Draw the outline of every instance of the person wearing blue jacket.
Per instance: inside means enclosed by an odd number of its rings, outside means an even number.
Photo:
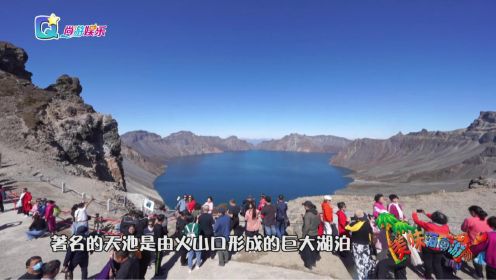
[[[226,214],[226,210],[225,208],[221,208],[219,209],[220,215],[215,222],[214,227],[214,233],[215,237],[224,237],[226,240],[226,245],[229,238],[231,227],[231,221],[230,217]],[[223,249],[217,251],[219,259],[219,266],[223,266],[227,263],[229,258],[229,254],[227,250],[227,248]],[[216,246],[219,247],[221,246]]]

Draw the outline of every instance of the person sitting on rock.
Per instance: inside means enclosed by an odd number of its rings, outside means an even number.
[[[42,236],[46,233],[48,227],[46,221],[42,218],[38,212],[35,212],[33,216],[33,221],[29,228],[29,229],[26,233],[28,240],[30,240],[41,237]]]

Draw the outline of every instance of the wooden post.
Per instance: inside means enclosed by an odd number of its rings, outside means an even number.
[[[124,207],[128,206],[127,205],[127,196],[125,196],[124,199]]]
[[[62,182],[62,188],[61,186],[62,190],[62,193],[66,193],[65,192],[66,185],[65,182]]]
[[[107,199],[107,211],[110,212],[111,206],[111,199],[109,199],[111,198]]]

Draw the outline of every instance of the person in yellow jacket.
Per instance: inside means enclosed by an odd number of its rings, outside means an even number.
[[[352,246],[352,251],[356,269],[358,279],[367,279],[370,274],[374,271],[376,265],[374,259],[373,261],[370,247],[373,233],[372,228],[369,221],[362,210],[356,210],[354,217],[352,219],[350,224],[344,228],[349,232],[351,236],[350,238]]]

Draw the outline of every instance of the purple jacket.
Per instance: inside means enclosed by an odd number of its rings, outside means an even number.
[[[492,268],[496,268],[496,232],[492,231],[487,233],[487,239],[486,241],[479,244],[471,247],[471,250],[474,256],[477,256],[480,252],[485,251],[486,253],[486,258],[485,260],[487,265],[488,265]]]
[[[388,212],[392,214],[399,220],[401,220],[405,218],[404,212],[402,206],[399,204],[392,204],[392,203],[388,205]],[[400,209],[402,213],[402,217],[400,217],[400,211],[399,211]],[[398,208],[399,206],[399,210]]]

